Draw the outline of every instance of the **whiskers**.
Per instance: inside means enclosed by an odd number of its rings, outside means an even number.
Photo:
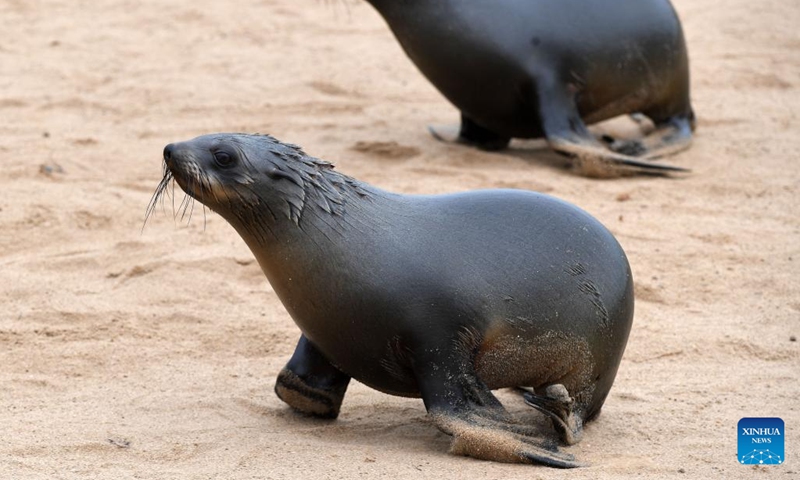
[[[172,172],[164,162],[163,167],[163,176],[156,188],[147,207],[142,227],[143,232],[147,222],[156,209],[159,204],[164,211],[164,197],[170,198],[172,204],[173,218],[176,222],[179,216],[182,223],[185,219],[188,227],[193,214],[195,199],[191,194],[199,183],[196,179],[190,178],[183,198],[176,210],[175,201],[175,185],[176,181]],[[201,204],[203,208],[203,231],[206,227],[206,206]]]

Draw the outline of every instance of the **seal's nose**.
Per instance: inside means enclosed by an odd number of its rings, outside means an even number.
[[[174,144],[168,144],[164,149],[163,155],[166,162],[168,162],[171,160],[173,151],[174,149]]]

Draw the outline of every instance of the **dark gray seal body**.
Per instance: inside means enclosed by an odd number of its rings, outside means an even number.
[[[681,25],[669,0],[368,0],[384,18],[407,54],[433,85],[463,113],[459,140],[487,149],[505,148],[511,138],[546,138],[553,149],[582,158],[595,157],[618,167],[652,172],[676,168],[640,161],[669,154],[688,147],[695,120],[689,97],[689,63]],[[633,112],[644,115],[654,122],[656,130],[644,140],[602,143],[591,135],[585,125]]]
[[[155,200],[173,177],[185,192],[224,217],[247,243],[280,299],[303,333],[294,355],[280,375],[275,389],[280,397],[297,410],[317,416],[336,417],[350,377],[385,393],[421,398],[438,427],[454,436],[454,452],[500,461],[539,462],[562,467],[577,466],[571,458],[535,441],[532,427],[514,423],[490,389],[526,386],[525,401],[550,416],[564,443],[575,443],[581,435],[583,422],[597,415],[612,385],[628,338],[633,312],[633,282],[625,254],[610,232],[583,210],[549,196],[521,190],[487,190],[445,195],[417,196],[389,193],[334,171],[329,163],[307,156],[302,150],[264,135],[217,134],[167,146],[164,152],[167,172]]]

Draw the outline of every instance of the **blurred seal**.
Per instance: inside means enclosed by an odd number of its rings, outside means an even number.
[[[689,100],[689,65],[681,24],[669,0],[368,0],[381,14],[412,61],[440,92],[461,111],[461,129],[430,128],[438,139],[459,141],[492,151],[506,147],[511,138],[545,138],[552,149],[576,157],[576,167],[588,176],[613,176],[627,172],[666,173],[687,170],[648,161],[689,148],[695,119]],[[643,138],[624,141],[604,136],[597,140],[585,125],[625,114],[635,114],[640,124],[643,116],[652,120],[655,129]]]

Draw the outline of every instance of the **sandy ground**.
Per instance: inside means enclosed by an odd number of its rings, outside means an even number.
[[[790,339],[800,335],[800,119],[800,5],[790,0],[676,0],[690,46],[694,106],[699,118],[694,148],[669,161],[695,170],[687,179],[635,178],[599,181],[573,175],[557,155],[525,145],[503,153],[485,153],[438,143],[424,131],[427,123],[454,123],[458,114],[411,65],[379,16],[361,1],[248,0],[231,7],[227,2],[2,0],[0,4],[0,287],[0,478],[145,478],[149,479],[356,478],[800,478],[800,343]],[[271,392],[276,375],[292,351],[299,333],[238,236],[220,217],[196,208],[190,221],[173,220],[170,203],[141,229],[145,208],[160,177],[163,145],[214,131],[268,132],[335,163],[338,170],[392,191],[432,194],[495,186],[544,191],[580,205],[606,223],[627,250],[636,280],[637,304],[633,331],[615,385],[599,419],[588,426],[583,443],[564,449],[592,466],[567,472],[535,466],[497,464],[448,455],[449,439],[427,422],[421,401],[391,397],[352,383],[338,421],[320,422],[295,415]],[[736,464],[736,422],[744,416],[780,416],[787,422],[785,466],[749,468]],[[498,393],[511,411],[542,423],[514,394]]]

